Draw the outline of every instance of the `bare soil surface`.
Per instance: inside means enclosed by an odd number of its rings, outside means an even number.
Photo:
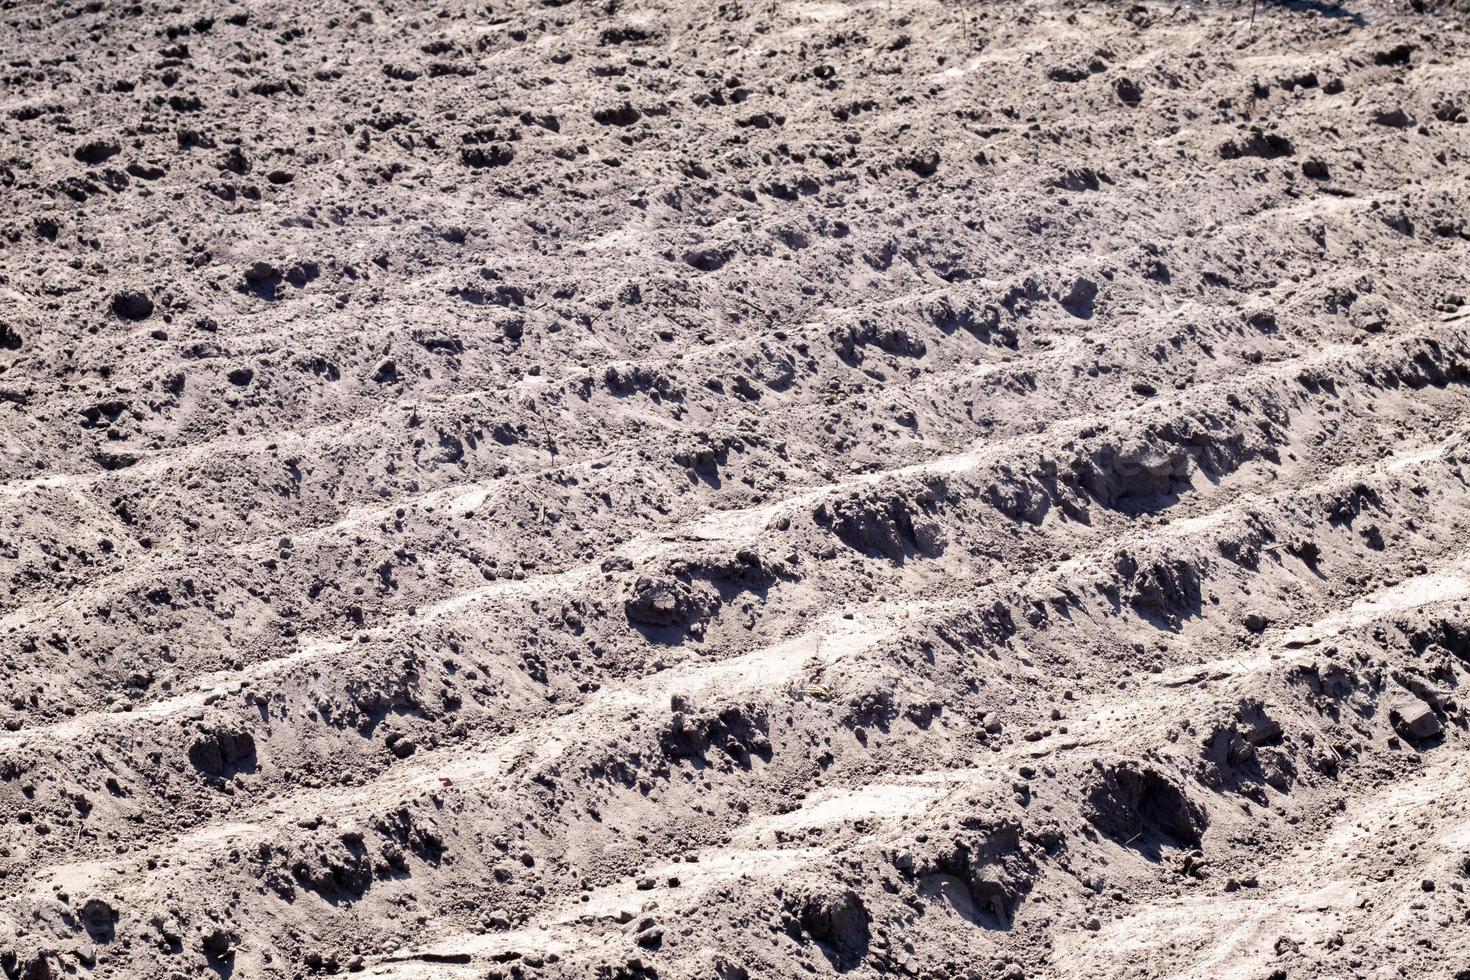
[[[1217,4],[499,0],[477,4],[13,1],[0,5],[0,844],[0,965],[7,980],[156,977],[603,978],[1466,978],[1470,965],[1470,491],[1470,33],[1446,12],[1377,3]]]

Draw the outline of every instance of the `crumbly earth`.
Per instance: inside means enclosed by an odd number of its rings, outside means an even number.
[[[932,0],[494,0],[490,3],[11,0],[0,13],[0,659],[0,967],[8,980],[157,977],[632,978],[1333,978],[1470,976],[1470,549],[1470,33],[1446,11],[1357,2],[1233,5],[937,3]]]

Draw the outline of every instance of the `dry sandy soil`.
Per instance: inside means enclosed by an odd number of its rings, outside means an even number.
[[[5,978],[774,978],[1441,978],[1470,976],[1470,448],[1470,35],[1448,12],[1363,2],[1248,5],[605,0],[104,2],[9,0],[0,14],[0,943]]]

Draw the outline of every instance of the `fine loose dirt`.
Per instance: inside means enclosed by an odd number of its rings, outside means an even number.
[[[1448,10],[1350,2],[1244,5],[938,3],[933,0],[494,0],[488,3],[11,0],[0,9],[0,959],[4,978],[561,978],[1450,978],[1470,974],[1470,221],[1470,35]]]

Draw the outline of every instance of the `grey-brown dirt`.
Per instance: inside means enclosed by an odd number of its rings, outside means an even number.
[[[1470,735],[1462,690],[1470,677],[1470,34],[1447,11],[1362,1],[1244,4],[493,0],[489,3],[9,0],[0,11],[0,848],[0,965],[6,978],[774,978],[1433,978],[1470,976]]]

